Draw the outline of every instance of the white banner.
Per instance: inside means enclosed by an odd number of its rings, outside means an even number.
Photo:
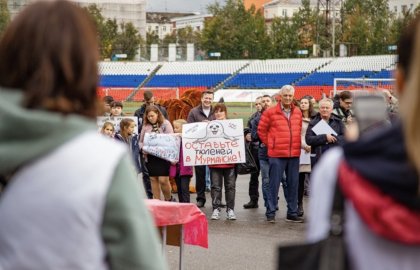
[[[231,120],[217,120],[209,122],[201,122],[186,124],[183,127],[182,139],[184,164],[188,166],[207,165],[221,164],[244,163],[245,161],[245,147],[243,131],[243,119],[233,119]]]
[[[120,123],[122,119],[127,118],[131,119],[133,120],[135,125],[134,134],[137,134],[138,132],[138,117],[130,116],[120,116],[116,117],[97,117],[97,122],[98,130],[100,131],[102,127],[105,122],[109,122],[114,124],[114,134],[120,131]]]
[[[175,163],[179,161],[180,141],[181,141],[180,134],[170,134],[150,133],[146,133],[144,139],[143,151],[147,153],[166,160],[170,161],[171,163]]]

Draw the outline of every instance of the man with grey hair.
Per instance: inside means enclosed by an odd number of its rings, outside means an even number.
[[[307,144],[311,146],[311,161],[312,167],[316,164],[324,152],[332,147],[344,144],[344,131],[345,129],[343,121],[339,118],[336,115],[332,114],[333,110],[333,100],[326,98],[319,101],[319,112],[309,124],[306,134],[305,139]],[[330,132],[319,133],[315,133],[313,129],[321,121],[325,121],[331,129]]]
[[[298,198],[299,159],[301,151],[301,140],[302,114],[299,108],[293,104],[294,92],[294,87],[290,85],[286,85],[281,88],[278,96],[280,100],[277,105],[264,111],[261,117],[258,127],[258,135],[263,144],[267,146],[269,162],[269,191],[267,195],[266,217],[268,222],[275,223],[275,217],[278,201],[277,199],[281,180],[285,171],[287,176],[286,182],[287,188],[284,193],[287,204],[287,214],[286,221],[293,222],[303,222],[302,218],[298,216],[298,206],[297,204]]]

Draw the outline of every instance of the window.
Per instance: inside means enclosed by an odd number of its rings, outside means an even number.
[[[163,32],[166,32],[166,26],[163,26],[162,29]]]
[[[282,15],[283,17],[287,17],[287,9],[283,9],[282,11]]]
[[[401,12],[404,13],[408,11],[407,9],[407,5],[402,5],[401,8]]]

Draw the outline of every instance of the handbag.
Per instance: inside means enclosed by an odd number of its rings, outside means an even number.
[[[256,163],[248,146],[245,147],[245,152],[246,162],[244,163],[237,163],[236,166],[236,170],[237,174],[242,175],[247,174],[254,173],[258,172],[258,168]]]
[[[280,246],[278,250],[278,270],[343,270],[348,269],[346,250],[343,236],[344,234],[344,198],[338,183],[336,184],[331,217],[331,227],[328,236],[324,239],[314,243]]]

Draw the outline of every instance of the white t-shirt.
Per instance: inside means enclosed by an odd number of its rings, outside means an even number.
[[[211,109],[210,108],[208,109],[204,109],[203,107],[203,111],[206,116],[206,117],[210,117],[209,116]]]

